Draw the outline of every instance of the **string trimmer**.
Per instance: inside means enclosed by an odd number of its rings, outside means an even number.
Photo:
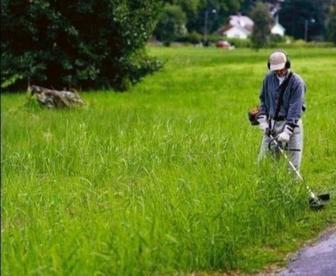
[[[309,207],[315,210],[318,210],[322,208],[327,204],[330,199],[330,194],[328,193],[321,194],[317,195],[311,190],[309,186],[305,184],[305,186],[308,191],[310,196],[309,201]],[[301,182],[302,183],[304,183],[304,179],[294,165],[290,160],[282,147],[276,139],[271,135],[269,136],[271,139],[271,143],[274,143],[276,147],[285,158]]]

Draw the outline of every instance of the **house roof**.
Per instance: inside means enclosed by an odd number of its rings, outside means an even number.
[[[238,14],[239,15],[234,15],[230,16],[230,19],[228,24],[220,28],[217,32],[221,34],[223,34],[232,29],[233,28],[237,28],[241,31],[247,34],[250,34],[252,31],[254,23],[249,17]]]
[[[230,16],[229,23],[220,28],[217,32],[222,35],[227,33],[228,31],[232,31],[235,27],[238,31],[248,34],[246,35],[250,35],[252,31],[254,24],[253,20],[247,16],[242,15],[238,14],[239,15],[234,15]],[[276,14],[275,19],[275,23],[272,27],[272,33],[274,32],[279,33],[279,32],[283,33],[285,32],[285,28],[280,24],[279,25],[278,14]]]
[[[228,25],[226,25],[224,26],[217,30],[219,31],[216,31],[220,34],[222,34],[233,27],[234,26]]]
[[[234,15],[230,16],[230,19],[229,24],[233,26],[237,26],[238,25],[244,28],[248,29],[253,28],[254,23],[252,19],[246,16],[241,15],[237,14],[239,15]]]

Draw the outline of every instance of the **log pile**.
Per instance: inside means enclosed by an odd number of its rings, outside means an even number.
[[[65,91],[53,90],[42,87],[35,85],[30,86],[30,91],[31,95],[35,97],[36,99],[40,104],[49,108],[60,108],[69,107],[80,106],[84,105],[84,102],[76,91]]]

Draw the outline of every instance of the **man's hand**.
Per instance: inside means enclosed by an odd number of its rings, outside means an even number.
[[[267,116],[265,115],[260,115],[257,120],[259,123],[259,127],[264,133],[264,134],[269,136],[270,134],[269,124],[268,124],[267,120]]]
[[[284,129],[283,132],[282,132],[278,135],[276,139],[277,139],[277,141],[285,143],[288,143],[293,133],[293,128],[290,126],[286,124]]]

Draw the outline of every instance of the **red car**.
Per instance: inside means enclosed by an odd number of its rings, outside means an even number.
[[[232,47],[230,43],[227,41],[223,40],[219,40],[216,44],[216,47],[219,48],[226,48],[228,49]]]

